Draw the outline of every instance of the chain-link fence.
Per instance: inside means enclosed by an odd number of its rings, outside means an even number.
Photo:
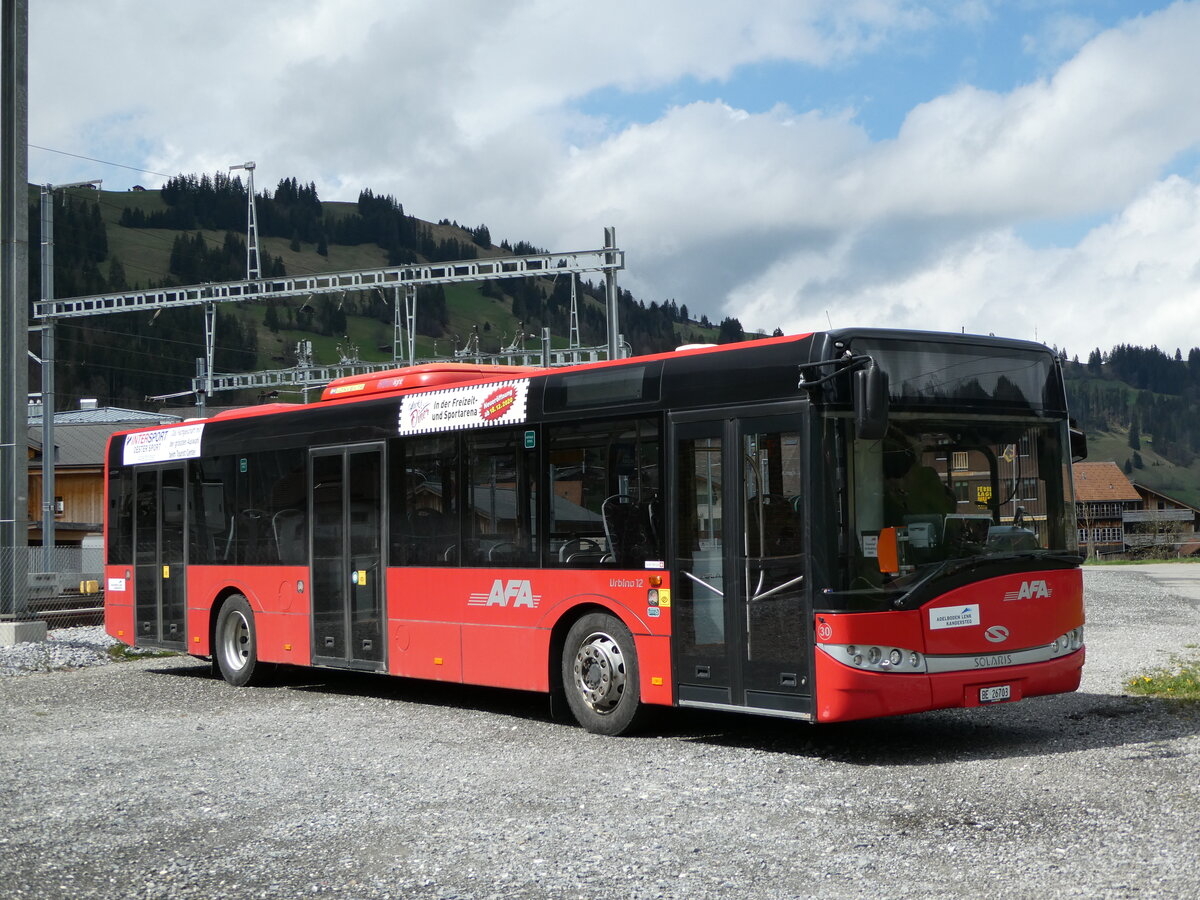
[[[5,592],[6,605],[0,612],[20,618],[35,618],[45,621],[50,628],[101,624],[103,620],[103,551],[101,547],[57,546],[52,548],[30,547],[5,548],[13,557],[12,562],[3,559],[5,578],[11,580],[15,573],[25,573],[28,585],[28,598],[25,611],[15,609],[10,591]]]
[[[27,617],[25,594],[19,596],[15,586],[24,583],[27,579],[26,568],[27,556],[26,547],[15,547],[4,545],[0,547],[0,620]]]

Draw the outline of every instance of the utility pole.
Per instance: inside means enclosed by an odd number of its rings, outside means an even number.
[[[254,160],[230,166],[229,171],[240,170],[247,170],[247,281],[257,281],[261,279],[261,272],[253,174],[256,167]],[[216,304],[210,301],[205,304],[205,356],[198,366],[203,366],[202,382],[204,387],[196,393],[198,413],[201,418],[205,417],[207,399],[213,394],[213,373],[215,357],[215,333],[217,313]]]
[[[43,639],[46,632],[45,622],[19,621],[28,617],[28,469],[27,465],[28,323],[28,228],[27,141],[28,98],[27,75],[28,16],[27,0],[0,0],[0,205],[0,621],[0,644]]]
[[[258,231],[256,213],[254,181],[253,176],[256,164],[253,160],[246,163],[230,166],[230,171],[242,169],[247,170],[247,193],[248,197],[247,218],[247,280],[253,281],[261,278],[261,270],[258,241]]]
[[[578,278],[576,273],[571,273],[571,295],[569,337],[569,348],[574,351],[578,350],[581,345],[576,287]],[[573,361],[578,362],[578,357],[574,356]]]
[[[621,352],[619,326],[618,293],[615,268],[605,270],[606,296],[608,331],[608,360],[617,360]],[[604,251],[614,251],[606,254],[606,262],[615,262],[616,243],[615,238],[615,227],[609,226],[604,228]]]
[[[41,327],[42,333],[41,382],[42,386],[42,555],[44,572],[54,571],[56,496],[56,471],[54,425],[55,403],[55,317],[48,316]],[[98,179],[59,185],[45,184],[40,193],[41,239],[41,300],[46,301],[54,300],[54,218],[53,195],[55,190],[75,187],[94,186],[99,189],[103,181]]]

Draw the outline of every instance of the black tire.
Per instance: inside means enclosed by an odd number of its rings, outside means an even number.
[[[257,657],[257,638],[253,611],[247,599],[241,594],[233,594],[225,601],[218,616],[215,630],[213,648],[213,660],[222,677],[230,684],[238,687],[263,683],[272,672],[273,667],[260,662]]]
[[[589,732],[608,735],[626,734],[635,729],[642,716],[643,707],[640,698],[639,668],[632,633],[618,618],[604,613],[592,613],[582,617],[571,626],[563,648],[561,675],[569,707],[579,724]]]

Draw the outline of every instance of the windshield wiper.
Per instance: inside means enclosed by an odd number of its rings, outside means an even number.
[[[898,583],[900,579],[882,586],[839,590],[826,588],[821,592],[829,598],[852,597],[873,597],[890,602],[890,606],[895,609],[917,608],[933,596],[929,588],[934,583],[958,576],[985,566],[1026,561],[1036,561],[1050,563],[1056,566],[1078,566],[1082,560],[1081,556],[1065,551],[1038,550],[987,554],[944,560],[923,571],[912,572],[906,578],[917,576],[917,580],[902,584]]]
[[[893,607],[897,609],[916,608],[930,598],[925,590],[929,585],[989,566],[1002,566],[1016,562],[1033,561],[1056,564],[1055,567],[1080,565],[1081,557],[1064,551],[1027,550],[1011,552],[987,554],[944,561],[909,588],[905,595],[892,601]],[[910,602],[915,596],[915,602]]]

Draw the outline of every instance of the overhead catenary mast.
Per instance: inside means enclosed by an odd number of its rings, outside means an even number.
[[[54,419],[55,415],[55,317],[46,317],[42,327],[41,383],[42,387],[42,527],[43,571],[54,571],[55,528],[56,504]],[[97,179],[57,185],[45,184],[40,193],[41,235],[41,297],[43,301],[52,300],[54,295],[54,190],[78,187],[101,187],[102,180]]]
[[[196,392],[199,413],[203,418],[207,401],[214,391],[215,331],[217,310],[215,301],[209,301],[204,304],[205,314],[205,357],[197,362],[199,388]],[[236,164],[229,167],[229,171],[242,170],[247,171],[247,254],[246,277],[247,283],[261,280],[261,269],[253,174],[256,167],[255,161],[248,161],[242,164]]]
[[[35,316],[65,318],[122,312],[149,311],[200,305],[206,307],[206,329],[207,359],[211,359],[216,304],[274,300],[390,288],[405,299],[405,317],[408,334],[404,335],[398,310],[393,347],[403,347],[401,337],[406,337],[409,363],[414,360],[415,310],[416,290],[418,286],[595,272],[604,275],[608,302],[617,303],[616,271],[625,268],[624,252],[615,246],[614,229],[605,228],[605,246],[601,249],[502,257],[489,257],[358,270],[132,291],[42,301],[35,304]],[[395,366],[402,360],[396,352],[389,363],[359,363],[335,373],[332,367],[308,371],[295,368],[217,377],[202,359],[193,386],[202,409],[204,398],[219,390],[235,390],[247,388],[312,387],[320,380]],[[608,312],[610,346],[533,353],[545,364],[567,364],[584,361],[581,355],[594,359],[607,351],[607,359],[618,359],[627,354],[627,346],[619,332],[617,309],[611,307]],[[508,359],[519,364],[539,364],[525,359]]]
[[[27,328],[28,199],[27,194],[27,139],[28,95],[27,74],[28,10],[26,0],[1,0],[0,5],[0,47],[3,64],[0,68],[0,611],[0,640],[9,643],[45,638],[45,623],[20,621],[28,615],[27,546],[28,515],[27,438],[28,337]]]

